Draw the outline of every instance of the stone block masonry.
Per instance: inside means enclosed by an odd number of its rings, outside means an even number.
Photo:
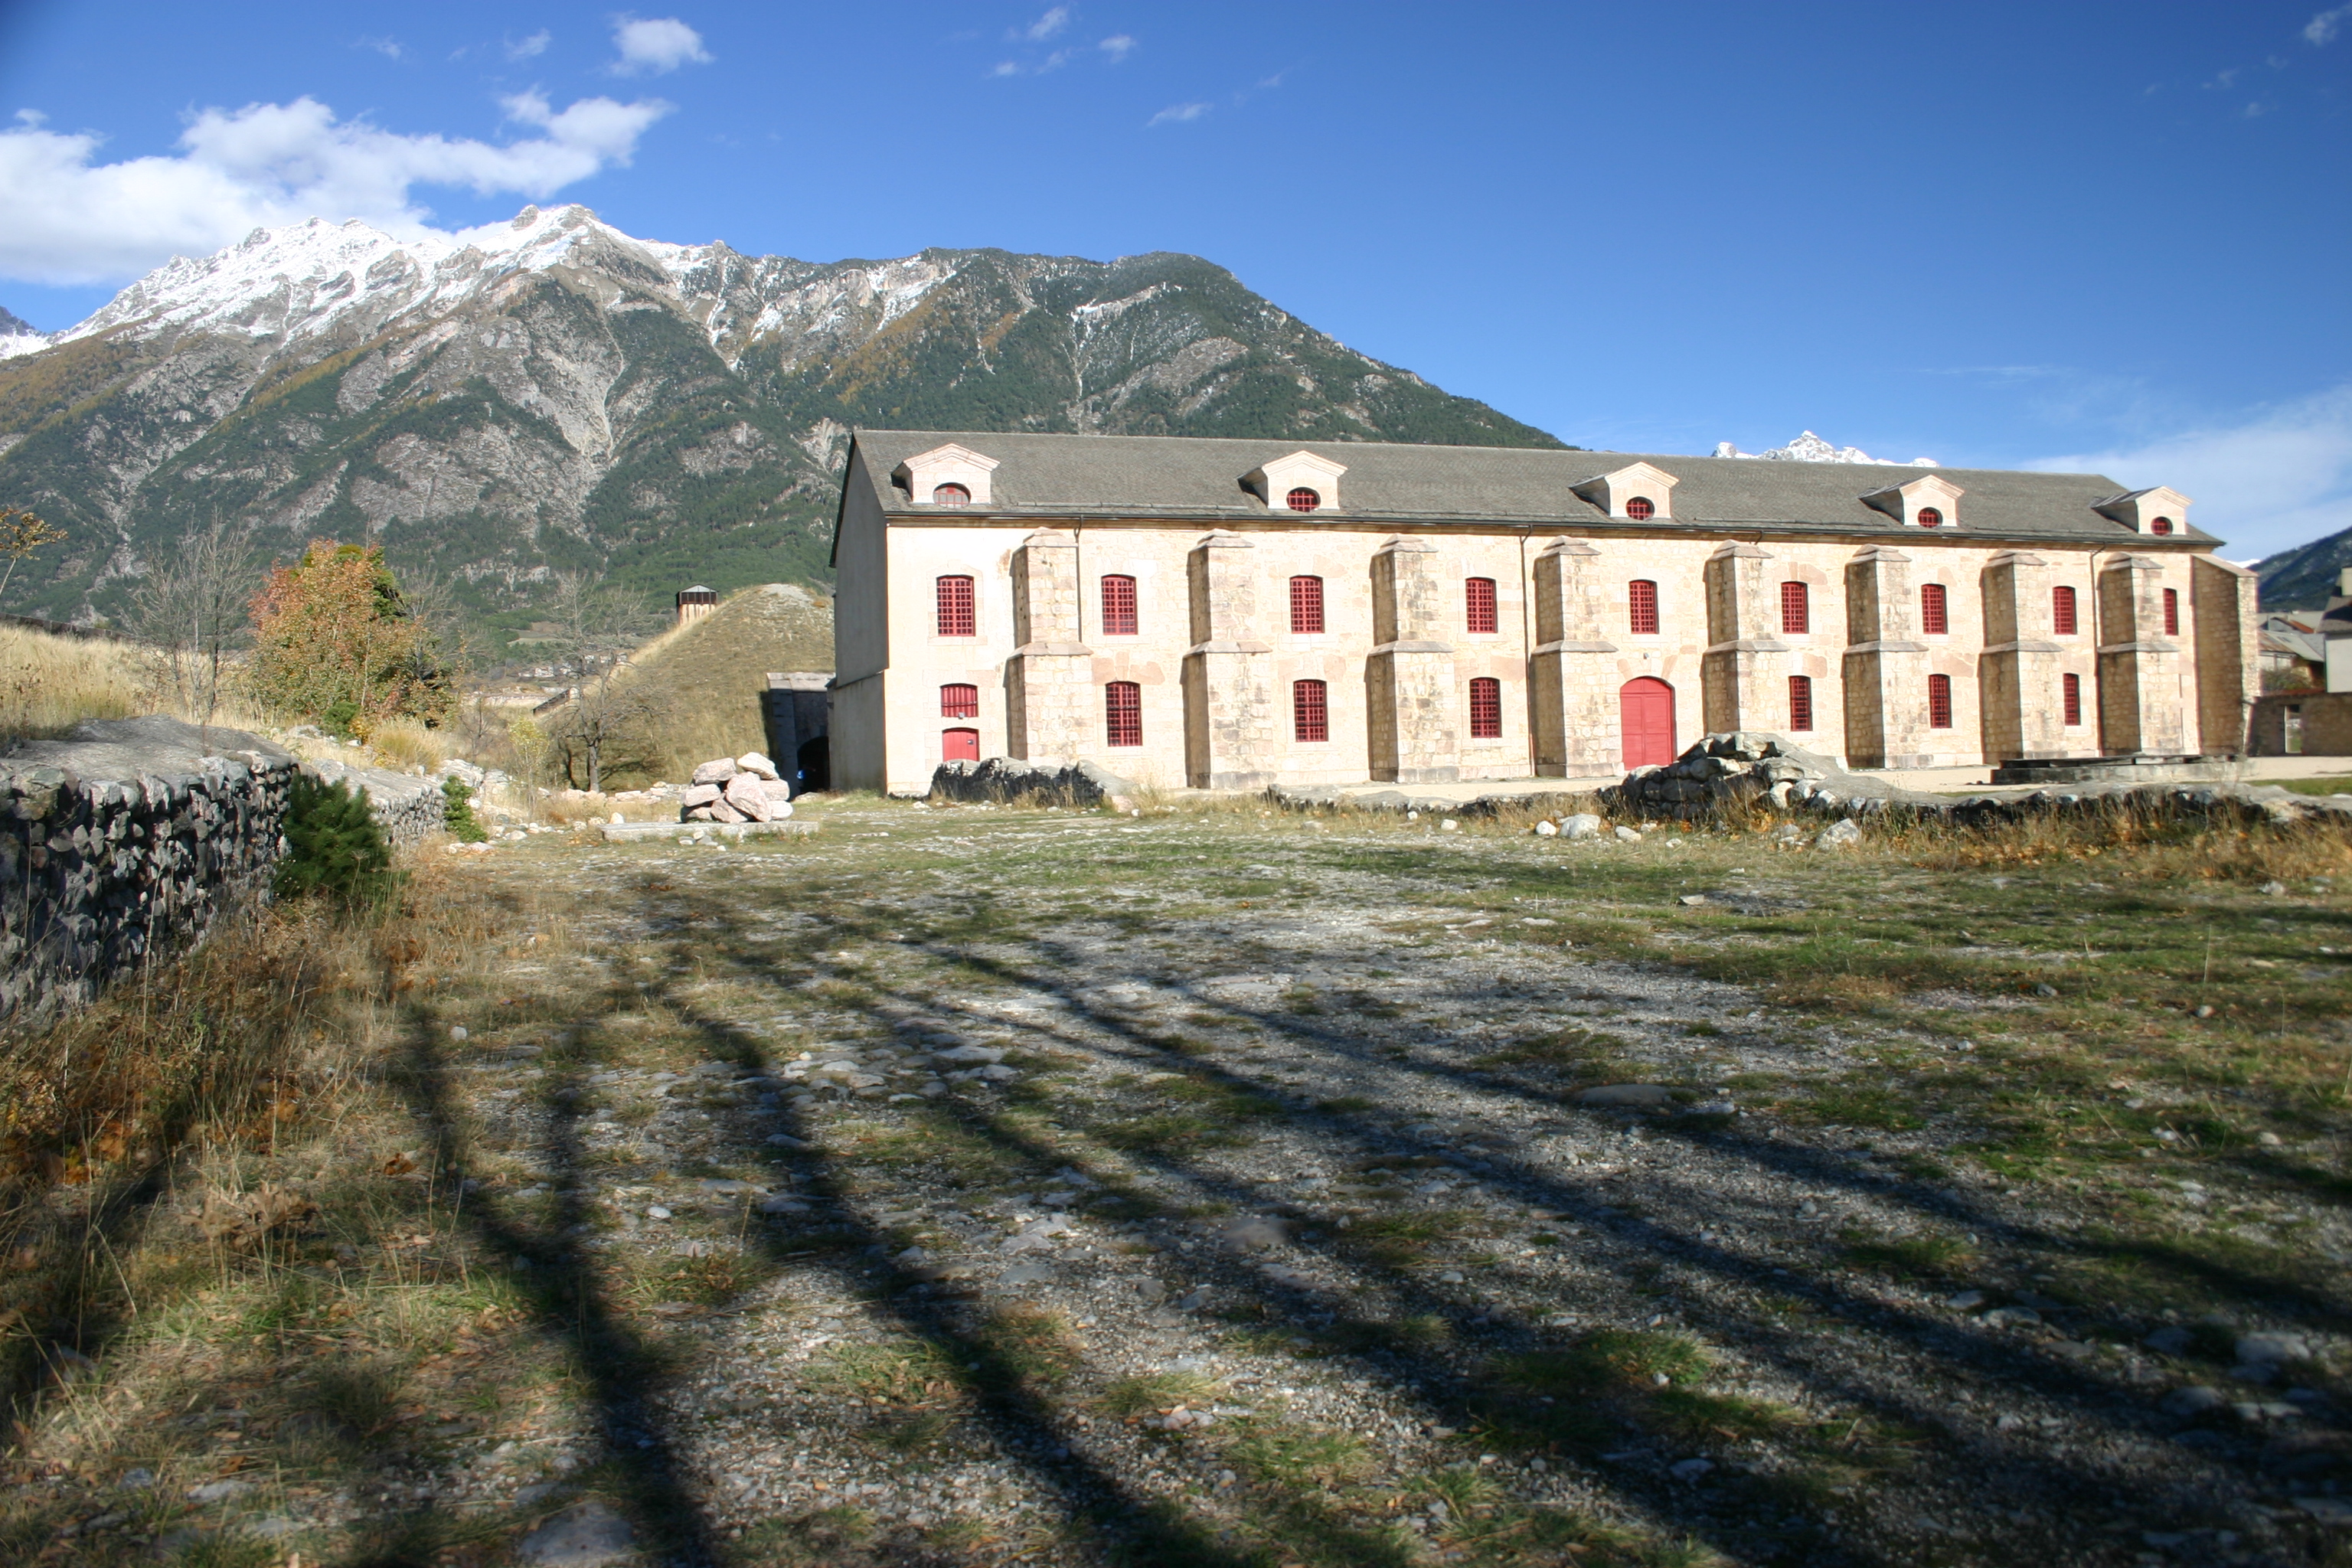
[[[298,758],[257,735],[151,717],[84,723],[64,741],[26,742],[0,762],[0,1019],[36,1020],[92,999],[109,980],[196,942],[237,899],[264,894],[283,845],[283,817]],[[428,781],[326,763],[315,771],[369,787],[373,809],[394,843],[411,843],[441,826],[442,793]]]

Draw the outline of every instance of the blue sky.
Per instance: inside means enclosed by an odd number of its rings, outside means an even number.
[[[1160,249],[1196,252],[1347,343],[1586,446],[1684,452],[1774,447],[1806,428],[1882,457],[1969,465],[2098,467],[2128,484],[2172,483],[2247,558],[2352,524],[2352,4],[1693,5],[1069,4],[665,5],[633,14],[558,5],[180,5],[0,1],[0,302],[47,330],[70,324],[143,268],[291,215],[463,226],[552,199],[583,201],[627,233],[822,260],[976,245],[1102,258]]]

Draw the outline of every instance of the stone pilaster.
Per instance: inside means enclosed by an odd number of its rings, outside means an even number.
[[[1580,541],[1557,539],[1536,558],[1534,588],[1537,645],[1531,657],[1537,775],[1548,777],[1583,777],[1619,771],[1622,762],[1621,711],[1616,697],[1616,648],[1602,634],[1604,603],[1597,550]]]
[[[1186,653],[1182,671],[1188,785],[1194,788],[1259,789],[1275,781],[1276,716],[1269,685],[1270,645],[1256,638],[1258,608],[1252,542],[1238,533],[1219,531],[1202,538],[1188,557],[1188,574],[1192,645]]]
[[[1101,749],[1102,720],[1092,674],[1091,651],[1081,642],[1076,540],[1071,535],[1046,529],[1029,535],[1013,554],[1013,566],[1014,650],[1007,661],[1008,747],[1011,756],[1034,762],[1069,762]]]
[[[1777,591],[1767,580],[1772,557],[1759,545],[1734,542],[1711,554],[1705,566],[1708,644],[1701,663],[1703,723],[1711,733],[1751,728],[1779,731],[1785,728],[1787,645],[1774,634],[1778,606]]]
[[[1862,551],[1845,568],[1848,643],[1843,657],[1845,750],[1849,766],[1873,768],[1923,766],[1930,760],[1926,742],[1927,647],[1916,637],[1909,555],[1890,547],[1874,546]]]
[[[1978,662],[1984,755],[1990,763],[2067,755],[2062,690],[2063,646],[2053,639],[2053,613],[2049,567],[2042,558],[2022,551],[2004,551],[1991,557],[1983,574],[1986,646]]]
[[[2178,754],[2187,750],[2179,645],[2163,634],[2162,566],[2147,557],[2125,555],[2100,572],[2097,588],[2099,706],[2104,752],[2113,755],[2140,753]]]
[[[2244,753],[2248,747],[2250,718],[2259,693],[2256,580],[2252,571],[2204,554],[2192,560],[2191,575],[2198,711],[2197,750],[2207,754]]]
[[[1453,782],[1459,777],[1459,739],[1455,718],[1454,647],[1444,637],[1454,598],[1441,574],[1443,558],[1436,546],[1423,539],[1401,537],[1390,539],[1375,552],[1372,564],[1374,640],[1367,664],[1370,772],[1373,780],[1402,783]]]

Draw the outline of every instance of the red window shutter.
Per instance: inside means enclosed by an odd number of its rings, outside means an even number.
[[[944,637],[971,637],[976,635],[974,579],[969,576],[952,575],[937,579],[937,615],[938,635]]]
[[[1916,521],[1921,528],[1937,528],[1941,526],[1944,521],[1942,513],[1935,508],[1921,508],[1916,514]]]
[[[1502,734],[1501,680],[1491,678],[1477,678],[1470,681],[1470,727],[1473,739],[1500,739]]]
[[[1328,740],[1327,684],[1323,681],[1308,679],[1294,682],[1294,736],[1297,742],[1323,742]]]
[[[1111,747],[1135,747],[1142,744],[1139,683],[1125,681],[1112,681],[1106,688],[1107,741]]]
[[[1107,575],[1101,581],[1101,619],[1103,634],[1108,636],[1137,636],[1137,586],[1135,577],[1124,575]]]
[[[1322,502],[1318,492],[1310,488],[1301,487],[1290,489],[1286,496],[1286,504],[1289,510],[1299,512],[1310,512],[1319,509]]]
[[[2176,589],[2167,588],[2163,590],[2163,612],[2164,632],[2167,637],[2176,637],[2179,635],[2179,595]]]
[[[1948,729],[1953,727],[1952,682],[1948,675],[1936,674],[1928,677],[1929,727],[1936,729]]]
[[[2059,636],[2073,636],[2077,634],[2077,604],[2075,588],[2066,585],[2055,585],[2053,589],[2053,632]]]
[[[1493,635],[1498,630],[1497,601],[1495,580],[1480,577],[1467,579],[1465,585],[1466,607],[1466,630],[1472,635]]]
[[[1293,634],[1322,634],[1325,629],[1323,581],[1320,577],[1301,575],[1290,578],[1290,627]]]
[[[1812,684],[1811,679],[1803,676],[1789,677],[1790,727],[1792,732],[1810,732],[1813,727],[1812,700]]]
[[[970,503],[971,497],[970,490],[964,485],[950,482],[936,486],[932,497],[933,504],[942,506],[962,506]]]
[[[1948,599],[1946,586],[1937,584],[1926,584],[1921,586],[1921,621],[1923,635],[1940,636],[1948,634]]]
[[[940,688],[941,716],[950,718],[976,718],[979,713],[979,697],[977,685],[952,682]]]
[[[1636,580],[1629,583],[1630,631],[1634,635],[1657,635],[1659,628],[1659,612],[1656,583],[1645,580]]]
[[[1783,582],[1781,592],[1781,611],[1782,629],[1785,634],[1803,635],[1809,632],[1809,591],[1806,584],[1797,581]]]
[[[1654,504],[1646,498],[1636,497],[1629,500],[1625,507],[1625,514],[1632,521],[1648,521],[1654,513]]]
[[[2082,687],[2080,675],[2069,673],[2063,675],[2062,683],[2063,715],[2063,724],[2067,727],[2079,727],[2082,723]]]
[[[2158,535],[2169,535],[2175,527],[2171,519],[2160,516],[2153,520],[2150,531]]]

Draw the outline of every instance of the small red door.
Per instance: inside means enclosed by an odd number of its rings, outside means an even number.
[[[981,758],[978,731],[971,728],[955,728],[943,731],[942,760],[947,762],[962,761],[979,762]]]
[[[1675,757],[1674,689],[1664,680],[1644,677],[1629,681],[1620,689],[1623,764],[1628,769],[1671,763]]]

